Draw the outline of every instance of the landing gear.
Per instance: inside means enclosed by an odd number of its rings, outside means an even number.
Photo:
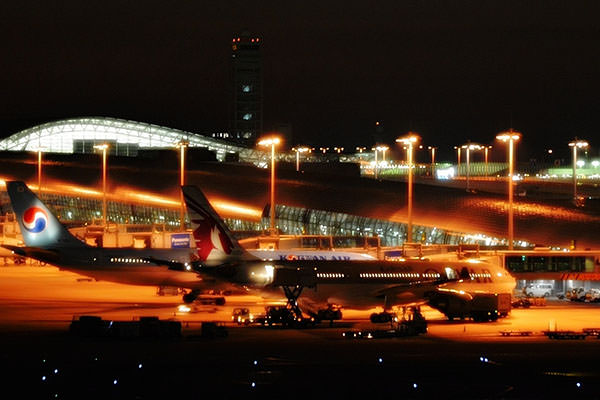
[[[295,319],[300,320],[302,319],[302,312],[299,307],[297,303],[297,299],[298,299],[303,289],[303,286],[283,286],[284,293],[287,299],[286,308],[291,311],[295,318]]]
[[[27,263],[25,257],[16,256],[13,258],[13,262],[15,265],[19,265]]]
[[[303,289],[303,286],[297,286],[282,286],[287,302],[285,306],[277,307],[271,307],[267,312],[268,325],[280,324],[284,327],[297,328],[302,328],[312,326],[315,324],[315,317],[305,317],[298,305],[297,301]]]

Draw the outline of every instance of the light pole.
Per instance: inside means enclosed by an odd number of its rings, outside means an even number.
[[[521,134],[511,129],[509,131],[500,133],[496,137],[496,139],[509,143],[509,163],[508,186],[509,209],[508,212],[508,230],[509,250],[513,250],[514,233],[513,216],[513,192],[514,154],[514,143],[521,138]]]
[[[461,154],[461,147],[459,146],[454,146],[454,150],[455,148],[457,151],[457,170],[456,177],[458,178],[460,175]]]
[[[378,151],[381,151],[383,155],[383,161],[385,161],[385,151],[389,149],[389,147],[385,145],[378,145],[374,148],[375,152],[375,179],[378,179],[378,172],[379,166],[378,157],[377,155]]]
[[[407,146],[408,177],[408,195],[407,202],[408,200],[407,213],[407,242],[412,242],[412,202],[413,192],[412,183],[413,178],[412,174],[413,156],[413,145],[419,140],[419,136],[416,133],[410,132],[405,136],[396,139],[396,142],[401,143]]]
[[[300,153],[309,152],[310,150],[311,149],[305,146],[300,146],[296,148],[291,149],[296,152],[296,171],[299,172],[300,164],[300,159],[299,155]]]
[[[437,147],[429,146],[428,147],[428,148],[431,152],[431,175],[434,180],[435,177],[435,154]]]
[[[466,182],[466,190],[469,191],[470,187],[469,188],[470,168],[470,151],[473,150],[479,150],[483,147],[479,145],[471,143],[466,144],[461,147],[466,150],[466,161],[467,165]]]
[[[37,168],[38,188],[38,197],[42,198],[41,197],[42,187],[42,152],[43,148],[38,148],[37,151],[37,164],[38,168]]]
[[[573,150],[573,167],[572,165],[573,171],[573,198],[576,203],[577,201],[577,175],[576,171],[577,167],[577,148],[587,148],[590,144],[586,141],[575,138],[569,145]]]
[[[361,160],[362,162],[363,151],[367,150],[366,149],[366,147],[357,146],[356,148],[356,152],[357,150],[359,156],[359,160]]]
[[[484,150],[485,166],[485,174],[486,178],[489,174],[488,171],[488,151],[493,147],[490,145],[488,146],[484,146]]]
[[[107,221],[107,213],[106,190],[106,180],[107,174],[106,172],[107,162],[106,152],[109,146],[108,144],[104,143],[105,144],[95,145],[94,148],[98,150],[102,150],[102,167],[103,173],[102,171],[103,193],[103,225],[106,229]]]
[[[377,168],[378,162],[378,151],[376,148],[372,148],[372,150],[374,150],[375,165],[374,166],[374,176],[377,181],[378,178],[378,166]]]
[[[269,137],[267,138],[261,139],[258,143],[259,146],[267,147],[271,147],[271,170],[270,193],[270,223],[269,234],[274,236],[276,232],[275,227],[275,146],[279,144],[281,140],[277,137]]]
[[[180,158],[180,186],[183,187],[185,184],[185,155],[186,149],[189,145],[189,141],[182,139],[175,144],[179,148]],[[181,231],[185,231],[185,203],[182,188],[180,188],[180,227]]]

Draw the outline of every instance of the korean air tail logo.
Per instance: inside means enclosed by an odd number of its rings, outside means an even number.
[[[32,233],[39,233],[43,231],[46,227],[48,223],[48,218],[46,213],[43,209],[34,206],[27,209],[24,213],[22,219],[23,224],[26,230]]]

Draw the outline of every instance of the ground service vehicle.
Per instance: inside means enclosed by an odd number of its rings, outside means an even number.
[[[549,297],[553,292],[553,285],[551,284],[547,284],[543,283],[545,284],[535,284],[527,287],[525,291],[528,297]]]
[[[511,302],[512,309],[513,308],[517,308],[521,307],[524,308],[528,308],[531,306],[531,302],[526,298],[518,298]]]
[[[232,313],[232,321],[238,324],[239,325],[249,325],[249,324],[254,322],[254,318],[252,314],[250,312],[248,308],[235,308]]]
[[[368,339],[387,338],[413,336],[427,333],[427,322],[420,310],[420,306],[403,306],[401,312],[397,314],[388,313],[386,314],[373,314],[370,320],[374,323],[390,322],[390,328],[385,329],[363,330],[365,329],[348,331],[343,333],[343,337],[361,339],[365,338]],[[385,321],[380,320],[381,315],[386,315],[392,318]]]
[[[327,320],[331,321],[336,320],[341,320],[342,318],[342,313],[340,308],[336,307],[330,307],[327,309],[318,310],[318,312],[314,316],[317,321],[322,321]]]
[[[584,288],[580,287],[578,288],[574,288],[569,291],[567,291],[566,296],[569,300],[574,301],[584,301],[585,299],[585,293]]]
[[[462,297],[456,296],[447,296],[442,292],[434,292],[430,297],[428,304],[442,312],[451,320],[457,318],[461,319],[472,318],[475,322],[494,321],[501,317],[508,315],[511,309],[512,298],[509,293],[489,294],[491,293],[478,293],[471,295],[466,294]]]
[[[267,326],[279,325],[285,327],[303,327],[314,326],[316,322],[314,318],[303,316],[299,317],[289,306],[269,306],[265,308],[265,318],[262,325],[269,325]]]
[[[591,288],[590,290],[585,293],[585,301],[588,302],[600,302],[600,291],[599,289]]]

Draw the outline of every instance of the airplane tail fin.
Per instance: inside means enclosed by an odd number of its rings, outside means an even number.
[[[6,183],[7,191],[21,231],[26,246],[46,249],[50,248],[69,247],[86,247],[88,246],[72,235],[48,208],[27,186],[23,181],[8,181]]]
[[[187,185],[182,187],[184,197],[196,244],[198,260],[202,262],[209,261],[217,261],[222,262],[234,258],[238,258],[247,253],[246,252],[210,204],[205,196],[199,188],[195,186]]]

